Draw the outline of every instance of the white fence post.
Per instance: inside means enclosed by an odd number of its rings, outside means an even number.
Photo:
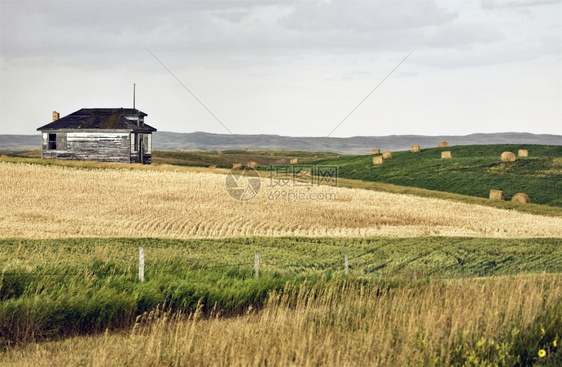
[[[143,247],[139,247],[139,274],[138,274],[140,283],[141,282],[144,282],[144,265],[145,261],[144,256],[144,249]]]
[[[254,267],[255,277],[258,278],[259,276],[260,257],[260,255],[259,250],[255,252]]]
[[[344,264],[344,270],[346,277],[348,274],[348,255],[349,254],[345,253]]]

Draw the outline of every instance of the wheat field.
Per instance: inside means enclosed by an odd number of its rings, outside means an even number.
[[[241,202],[230,197],[225,188],[225,175],[200,172],[181,172],[150,170],[84,169],[24,164],[0,163],[0,235],[4,238],[18,237],[33,238],[88,237],[95,236],[112,237],[214,238],[248,236],[329,236],[353,237],[374,236],[462,236],[512,238],[531,237],[562,237],[562,218],[541,216],[443,200],[380,192],[323,186],[270,187],[268,178],[264,178],[258,195],[252,200]],[[294,201],[284,200],[292,195]]]

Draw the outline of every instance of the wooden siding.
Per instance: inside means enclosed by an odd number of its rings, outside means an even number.
[[[67,148],[67,134],[63,133],[59,134],[56,134],[56,141],[57,149],[64,150],[68,149]]]
[[[43,141],[42,154],[43,158],[79,160],[87,160],[130,163],[130,144],[128,132],[113,132],[109,133],[103,132],[57,132],[53,131],[57,136],[57,144],[56,149],[49,150],[48,141],[48,133],[43,133]]]

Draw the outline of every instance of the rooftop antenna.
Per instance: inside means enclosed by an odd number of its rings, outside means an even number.
[[[133,89],[133,109],[135,109],[135,93],[136,85],[134,82]]]

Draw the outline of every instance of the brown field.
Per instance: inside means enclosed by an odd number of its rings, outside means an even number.
[[[0,162],[0,203],[0,233],[1,237],[50,238],[90,236],[157,237],[187,238],[194,237],[279,236],[340,236],[351,237],[374,236],[418,236],[425,235],[491,237],[562,237],[562,218],[535,215],[437,199],[362,190],[320,186],[269,187],[270,181],[264,177],[259,195],[250,201],[240,202],[231,198],[225,188],[225,176],[202,172],[111,169],[81,169],[64,167],[6,163]]]

